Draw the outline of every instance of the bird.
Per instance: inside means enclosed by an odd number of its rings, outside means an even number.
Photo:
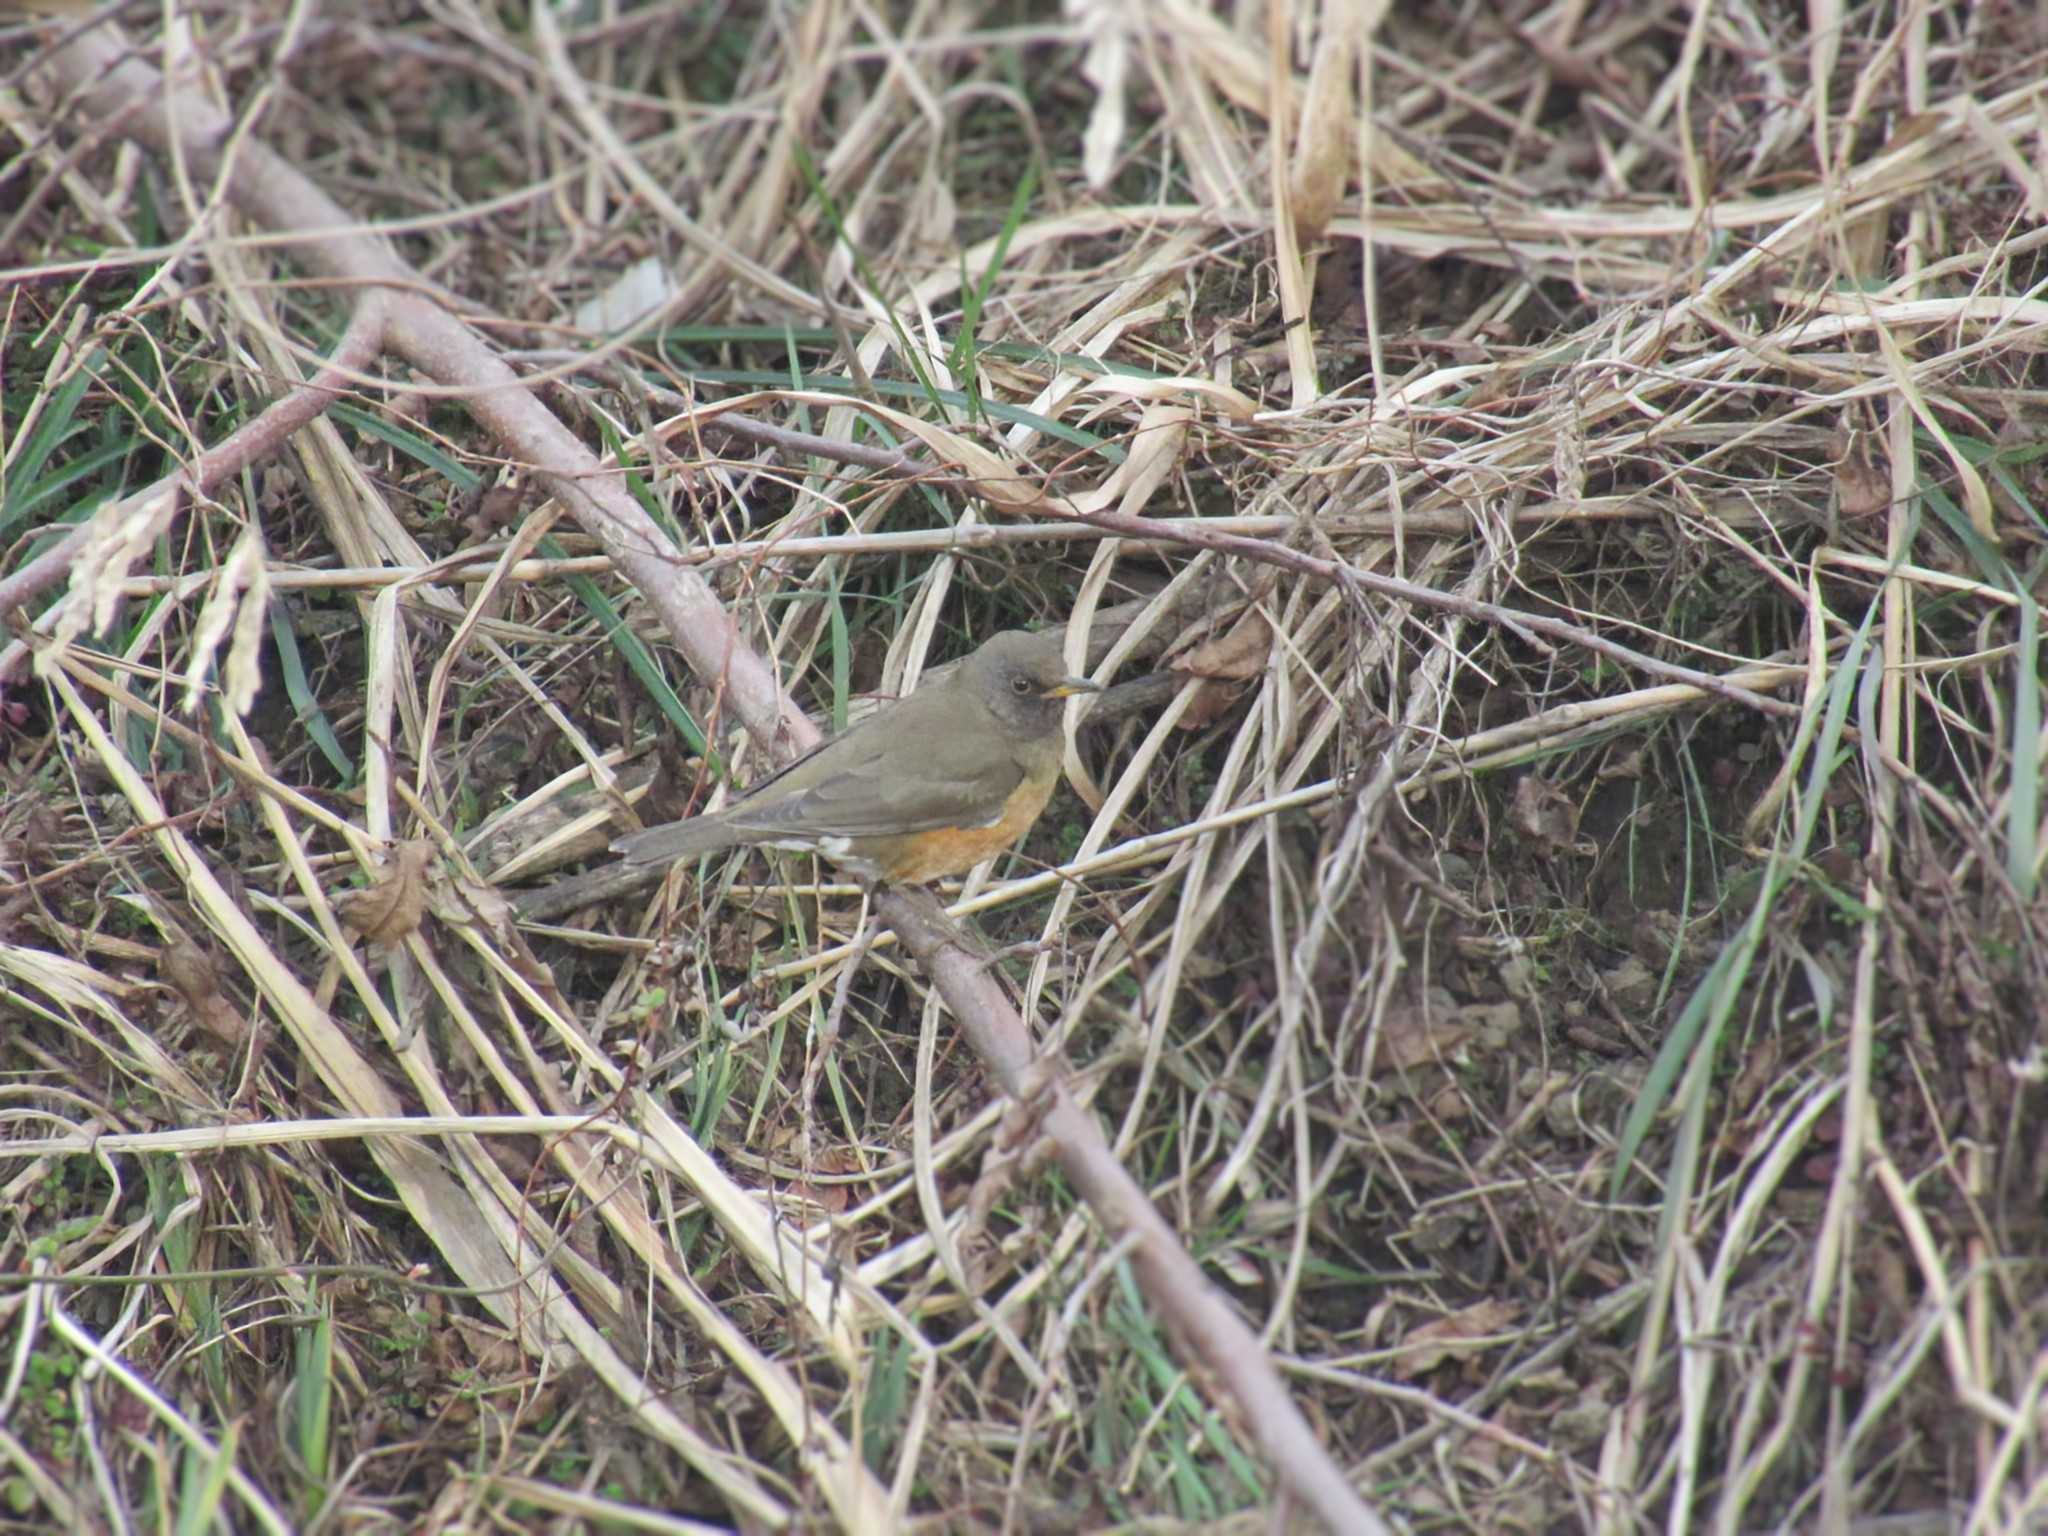
[[[995,634],[948,673],[879,709],[858,724],[750,787],[743,797],[722,810],[634,833],[611,844],[630,865],[652,865],[745,845],[817,852],[864,882],[918,885],[960,874],[1021,839],[1042,814],[1060,774],[1062,701],[1101,686],[1066,671],[1060,631],[1011,631]]]

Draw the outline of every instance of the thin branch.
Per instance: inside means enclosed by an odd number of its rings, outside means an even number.
[[[1045,518],[1079,523],[1133,541],[1174,543],[1292,571],[1340,587],[1359,597],[1370,594],[1439,611],[1509,630],[1534,646],[1540,636],[1581,647],[1643,674],[1689,685],[1744,708],[1785,718],[1799,717],[1799,704],[1754,692],[1719,675],[1649,656],[1577,624],[1360,569],[1343,561],[1320,558],[1275,541],[1205,526],[1205,519],[1155,519],[1120,512],[1080,510],[1052,492],[1036,496],[1032,510]],[[993,483],[953,466],[934,464],[912,454],[882,455],[808,434],[792,434],[754,422],[742,429],[738,413],[727,412],[705,418],[704,423],[767,442],[801,436],[804,450],[895,473],[980,490]],[[1018,490],[1015,480],[1002,483],[1003,494],[989,499],[991,509],[1013,512]]]

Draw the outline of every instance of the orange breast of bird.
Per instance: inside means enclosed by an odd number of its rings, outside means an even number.
[[[998,818],[985,826],[933,829],[895,835],[860,838],[850,849],[849,863],[857,861],[892,883],[923,883],[960,874],[1020,840],[1035,823],[1049,801],[1057,776],[1057,762],[1049,773],[1027,776],[1007,799]]]

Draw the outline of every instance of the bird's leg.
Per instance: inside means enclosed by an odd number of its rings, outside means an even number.
[[[882,925],[869,911],[871,892],[864,887],[858,932],[835,985],[833,1000],[820,1036],[820,1048],[828,1050],[835,1045],[849,1000],[852,983],[879,934]]]

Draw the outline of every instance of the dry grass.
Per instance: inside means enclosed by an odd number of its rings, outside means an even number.
[[[821,720],[900,688],[997,627],[1122,612],[1105,677],[1176,668],[1155,710],[1076,737],[1073,784],[1021,852],[957,893],[1132,1171],[1269,1343],[1312,1422],[1375,1505],[1421,1530],[2040,1530],[2048,1520],[2041,637],[2048,29],[2031,3],[1766,6],[1191,5],[627,5],[340,20],[265,2],[184,17],[219,97],[439,282],[659,515]],[[437,392],[391,376],[169,525],[100,532],[79,567],[98,609],[30,607],[37,675],[0,693],[0,1530],[226,1520],[233,1529],[847,1527],[933,1529],[1267,1528],[1273,1483],[1137,1296],[1125,1267],[884,939],[847,980],[860,894],[795,859],[747,857],[513,936],[500,891],[594,857],[632,812],[666,817],[714,780],[663,720],[687,712],[742,781],[758,764],[608,567]],[[345,311],[164,165],[102,142],[12,72],[0,93],[7,134],[0,582],[27,566],[54,517],[80,515],[209,448],[332,349]],[[667,280],[664,322],[593,335],[578,309],[646,260]],[[1313,574],[1336,565],[1577,627],[1606,653],[1477,607],[1395,602]],[[734,437],[720,412],[826,440],[816,453]],[[946,477],[859,468],[857,450],[902,444]],[[1157,538],[1115,537],[1074,510],[1145,516]],[[1378,25],[1362,77],[1345,20]]]

